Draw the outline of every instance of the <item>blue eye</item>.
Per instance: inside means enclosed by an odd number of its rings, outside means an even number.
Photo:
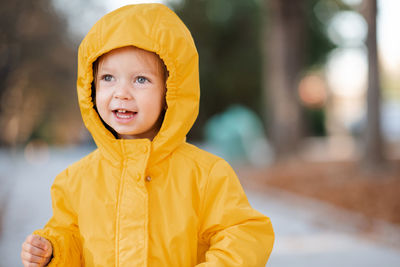
[[[105,75],[104,75],[102,79],[108,82],[112,81],[113,76],[108,74],[107,74]]]
[[[141,77],[137,77],[136,81],[141,84],[143,84],[148,81],[148,79],[144,77],[140,76]]]

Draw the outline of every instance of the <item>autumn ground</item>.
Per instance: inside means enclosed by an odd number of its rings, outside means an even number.
[[[263,187],[268,188],[277,188],[305,196],[325,201],[348,210],[362,213],[370,220],[364,224],[365,230],[372,226],[372,221],[376,219],[380,219],[400,226],[400,161],[392,161],[386,170],[373,174],[364,172],[355,162],[321,162],[291,161],[291,162],[276,164],[266,168],[240,168],[240,172],[239,176],[247,178],[242,180],[243,186],[258,187],[261,191]]]

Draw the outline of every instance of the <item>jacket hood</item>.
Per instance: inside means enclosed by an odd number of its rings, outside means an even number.
[[[200,90],[199,89],[198,54],[190,32],[174,12],[164,5],[160,4],[140,4],[124,6],[104,16],[93,26],[80,45],[78,56],[78,72],[77,89],[80,109],[85,125],[92,135],[98,147],[107,156],[114,160],[120,159],[121,155],[133,157],[138,150],[145,151],[150,147],[151,151],[150,160],[155,161],[163,159],[178,146],[183,143],[198,114]],[[167,68],[168,72],[166,100],[168,107],[160,131],[152,141],[145,139],[116,139],[110,131],[106,129],[94,108],[91,85],[93,80],[92,64],[102,55],[114,49],[127,46],[135,46],[142,49],[154,52],[160,56]]]

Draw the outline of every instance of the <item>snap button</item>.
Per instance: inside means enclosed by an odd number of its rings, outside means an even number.
[[[148,176],[145,178],[147,182],[150,182],[152,178],[149,176]]]

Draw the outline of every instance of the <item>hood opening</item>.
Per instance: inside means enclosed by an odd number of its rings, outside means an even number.
[[[199,111],[200,89],[198,67],[198,53],[189,30],[176,14],[164,4],[148,4],[127,5],[107,14],[96,23],[85,37],[79,46],[77,90],[80,109],[84,123],[91,134],[97,146],[105,156],[113,160],[120,160],[121,155],[134,153],[139,146],[150,143],[145,140],[139,142],[129,141],[119,143],[113,131],[101,119],[95,104],[96,95],[95,88],[96,83],[92,83],[93,79],[93,66],[98,58],[111,50],[127,46],[133,46],[157,53],[165,64],[166,87],[167,91],[165,100],[167,109],[160,114],[161,127],[151,143],[151,156],[149,160],[154,164],[162,160],[179,146],[186,141],[186,136],[196,119]]]
[[[119,139],[118,134],[115,130],[106,123],[101,117],[97,109],[96,102],[96,88],[97,76],[99,65],[99,63],[102,57],[105,53],[97,58],[93,63],[92,65],[92,69],[93,77],[91,85],[91,99],[93,106],[93,108],[96,112],[102,123],[107,130],[112,133],[113,136],[117,139]],[[156,123],[159,125],[159,130],[160,130],[164,121],[164,120],[168,105],[167,103],[166,96],[168,90],[167,85],[167,80],[169,76],[169,72],[165,63],[157,53],[151,51],[147,51],[156,55],[158,59],[161,64],[162,74],[164,79],[165,89],[164,103],[165,107],[162,109],[158,119]],[[136,48],[141,49],[141,48],[136,47]],[[111,52],[112,50],[108,51]]]

